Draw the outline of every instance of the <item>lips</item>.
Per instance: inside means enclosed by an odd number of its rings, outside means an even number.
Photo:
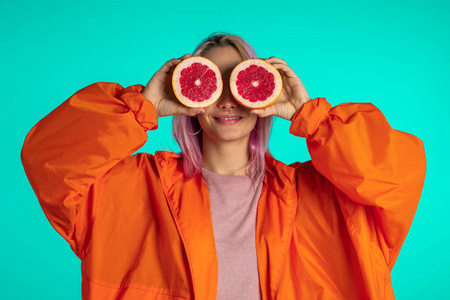
[[[220,115],[214,116],[214,119],[228,119],[226,120],[235,119],[242,119],[242,116],[234,114],[229,114],[225,115]]]
[[[227,125],[234,124],[240,121],[243,117],[239,115],[233,114],[227,114],[225,115],[220,115],[214,116],[214,118],[218,123]]]

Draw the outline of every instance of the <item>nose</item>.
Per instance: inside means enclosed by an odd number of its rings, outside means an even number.
[[[223,109],[230,111],[232,109],[236,109],[239,105],[236,101],[232,95],[230,90],[228,89],[230,88],[225,89],[225,86],[222,93],[222,94],[217,103],[218,108]]]

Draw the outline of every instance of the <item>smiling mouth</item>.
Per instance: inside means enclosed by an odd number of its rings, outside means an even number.
[[[220,124],[227,125],[231,125],[240,122],[243,118],[244,117],[237,114],[232,114],[228,115],[224,114],[222,115],[218,115],[214,117],[215,121],[219,123]]]
[[[213,118],[219,120],[234,120],[241,119],[244,117],[238,114],[218,114],[213,117]]]
[[[233,120],[242,119],[242,117],[217,117],[214,119],[223,120]]]

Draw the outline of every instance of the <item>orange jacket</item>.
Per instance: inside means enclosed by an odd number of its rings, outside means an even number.
[[[69,243],[72,249],[82,262],[82,294],[84,299],[215,299],[217,283],[217,262],[207,188],[199,177],[188,180],[184,177],[180,155],[169,152],[131,155],[147,141],[146,131],[158,128],[154,106],[139,93],[143,87],[138,85],[123,89],[119,84],[97,83],[82,89],[38,123],[27,136],[22,152],[23,163],[31,184],[50,223]],[[293,118],[290,133],[306,138],[312,161],[286,165],[267,155],[265,177],[257,211],[256,245],[262,299],[394,299],[390,273],[409,229],[421,194],[425,172],[425,158],[422,142],[414,136],[392,129],[380,111],[371,104],[341,104],[334,108],[322,97],[307,102]]]

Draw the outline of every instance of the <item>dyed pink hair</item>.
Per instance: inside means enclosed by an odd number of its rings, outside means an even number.
[[[201,128],[197,118],[182,115],[173,117],[173,135],[180,147],[183,155],[183,165],[186,176],[190,178],[202,173],[202,134],[196,134]],[[248,146],[250,157],[246,167],[248,175],[252,178],[252,182],[255,183],[263,179],[265,171],[265,153],[269,152],[268,145],[272,124],[272,117],[258,118],[254,129],[251,133]],[[220,33],[222,34],[212,34],[201,42],[194,51],[193,56],[202,56],[209,50],[216,47],[234,46],[237,49],[244,59],[257,58],[256,52],[249,43],[239,36]]]

